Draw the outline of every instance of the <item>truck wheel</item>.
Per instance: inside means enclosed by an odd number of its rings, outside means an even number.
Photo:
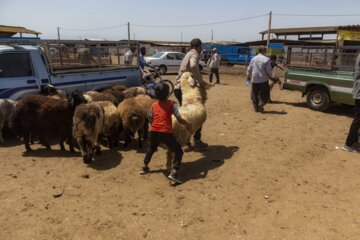
[[[314,86],[310,88],[307,93],[307,105],[313,110],[320,111],[324,111],[328,109],[330,105],[330,97],[328,91],[323,87],[318,86]]]
[[[161,75],[165,75],[167,71],[167,70],[166,66],[162,65],[159,67],[159,72]]]

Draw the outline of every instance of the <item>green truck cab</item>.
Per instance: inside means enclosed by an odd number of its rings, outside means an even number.
[[[285,73],[285,79],[283,85],[283,89],[301,91],[303,98],[305,95],[307,104],[312,110],[324,111],[328,109],[332,103],[339,103],[349,105],[354,105],[354,100],[352,96],[355,60],[358,54],[358,49],[353,47],[349,48],[344,47],[340,48],[318,47],[288,47],[287,62],[288,66]]]

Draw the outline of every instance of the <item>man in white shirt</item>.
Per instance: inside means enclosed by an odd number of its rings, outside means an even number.
[[[133,63],[133,59],[136,48],[134,47],[130,47],[130,49],[125,53],[124,57],[124,61],[125,65],[132,65]]]
[[[220,84],[219,71],[220,62],[221,58],[219,54],[218,53],[216,48],[213,48],[211,52],[212,52],[211,58],[209,66],[210,67],[209,82],[212,83],[213,76],[215,73],[216,79],[216,84]]]
[[[266,50],[265,46],[261,46],[258,51],[258,55],[255,56],[250,62],[247,73],[247,80],[250,80],[252,89],[251,93],[254,109],[257,112],[263,112],[264,106],[269,100],[270,91],[269,84],[269,79],[275,81],[277,80],[272,77],[272,71],[271,62],[269,58],[265,56]]]

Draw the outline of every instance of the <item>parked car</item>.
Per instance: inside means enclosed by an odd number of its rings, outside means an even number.
[[[173,72],[177,72],[182,61],[185,55],[184,53],[178,52],[159,52],[150,57],[145,57],[145,60],[150,64],[157,68],[161,75],[165,74],[170,71]],[[204,61],[200,61],[200,65],[199,66],[201,71],[207,66],[205,62]]]
[[[14,46],[4,45],[0,45],[0,98],[9,98],[15,100],[20,99],[28,95],[34,95],[39,94],[41,89],[44,85],[51,84],[57,88],[69,93],[76,89],[84,91],[95,90],[102,90],[116,84],[123,84],[129,87],[141,85],[141,73],[138,66],[130,67],[114,67],[114,65],[97,67],[95,65],[89,66],[78,64],[73,66],[69,65],[63,66],[50,59],[53,51],[48,50],[50,56],[47,56],[44,51],[46,47],[20,45]]]

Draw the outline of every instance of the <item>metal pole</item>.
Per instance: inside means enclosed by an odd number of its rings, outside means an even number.
[[[212,28],[211,37],[211,41],[212,43],[214,38],[213,34],[213,30]]]
[[[183,41],[183,32],[181,32],[181,44]]]
[[[267,49],[269,47],[270,41],[271,27],[272,15],[272,11],[270,11],[269,16],[268,32],[267,45]]]
[[[61,67],[63,64],[61,51],[60,40],[60,27],[57,27],[58,41],[58,45],[59,53]]]
[[[130,47],[130,23],[128,22],[127,26],[128,24],[128,44]]]

